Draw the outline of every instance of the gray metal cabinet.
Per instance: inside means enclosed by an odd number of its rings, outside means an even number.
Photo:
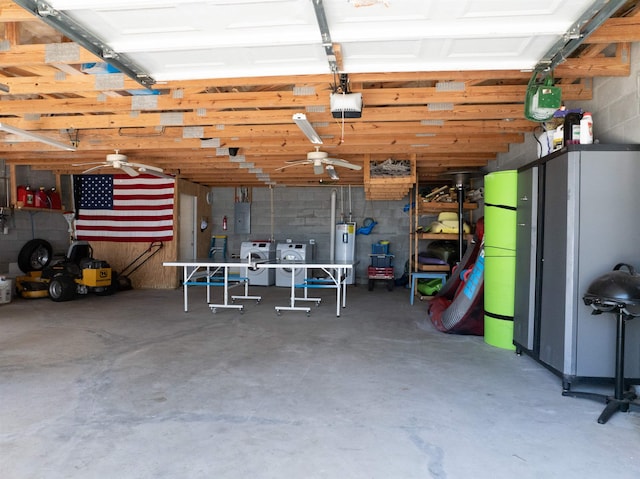
[[[538,166],[532,166],[518,173],[518,186],[516,250],[516,279],[514,301],[514,328],[513,339],[518,349],[524,348],[528,351],[533,351],[534,347],[535,295],[536,267],[538,192]]]
[[[529,245],[526,230],[517,244],[516,259],[530,267],[517,269],[516,288],[523,288],[517,300],[514,329],[519,331],[518,342],[524,350],[562,376],[567,386],[576,378],[612,378],[614,373],[615,339],[615,317],[611,314],[592,315],[592,308],[583,304],[582,297],[592,281],[613,268],[616,263],[627,262],[640,269],[640,217],[637,213],[640,203],[640,153],[637,146],[593,146],[574,146],[540,160],[537,165],[539,169],[537,227],[530,228]],[[629,321],[627,327],[626,378],[640,378],[640,319]],[[523,298],[526,289],[528,301],[534,300],[533,309]]]

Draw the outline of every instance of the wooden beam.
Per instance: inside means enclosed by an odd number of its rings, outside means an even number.
[[[607,44],[623,42],[636,42],[640,41],[640,16],[612,18],[605,21],[602,26],[592,33],[585,41],[586,44]]]

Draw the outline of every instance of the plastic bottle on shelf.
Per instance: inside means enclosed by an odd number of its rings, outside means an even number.
[[[583,115],[579,113],[575,112],[571,112],[566,114],[564,121],[564,146],[571,144],[579,144],[579,132],[581,119]]]
[[[580,122],[580,144],[593,144],[593,123],[592,114],[589,112],[585,112]]]

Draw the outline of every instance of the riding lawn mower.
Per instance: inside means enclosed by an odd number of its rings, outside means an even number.
[[[88,241],[72,241],[66,256],[62,259],[51,261],[51,245],[44,240],[35,239],[26,243],[19,254],[18,265],[26,275],[17,277],[16,282],[17,291],[23,298],[35,298],[48,297],[55,302],[69,301],[77,294],[85,294],[92,292],[98,295],[111,295],[118,290],[117,276],[106,261],[93,259],[93,251]]]

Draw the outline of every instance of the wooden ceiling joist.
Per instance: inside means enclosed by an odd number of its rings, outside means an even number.
[[[330,73],[325,74],[219,78],[161,82],[154,85],[157,95],[141,95],[140,83],[120,74],[106,78],[84,72],[81,65],[101,60],[79,46],[76,55],[49,58],[51,49],[76,50],[73,43],[9,0],[0,0],[0,18],[8,45],[0,53],[0,80],[10,91],[0,94],[0,121],[66,143],[78,138],[77,152],[67,152],[0,133],[0,157],[11,165],[21,164],[62,173],[79,174],[83,169],[71,164],[100,160],[117,149],[135,160],[158,166],[187,180],[208,185],[321,185],[322,178],[308,165],[277,170],[289,160],[303,159],[315,148],[291,120],[294,113],[305,113],[323,140],[322,151],[364,167],[371,161],[391,159],[410,160],[415,172],[410,179],[422,181],[455,170],[481,169],[539,125],[524,119],[524,96],[531,72],[513,70],[440,71],[349,73],[351,91],[362,93],[364,104],[361,118],[340,120],[333,117],[328,101],[336,78]],[[624,15],[607,20],[574,54],[555,69],[554,76],[565,101],[582,102],[592,100],[592,78],[630,75],[630,43],[640,41],[640,17],[634,4]],[[365,180],[365,171],[339,169],[339,184],[364,184],[370,198],[406,195],[405,184],[398,180],[379,180],[374,189]],[[230,147],[239,148],[240,161],[225,154]]]

